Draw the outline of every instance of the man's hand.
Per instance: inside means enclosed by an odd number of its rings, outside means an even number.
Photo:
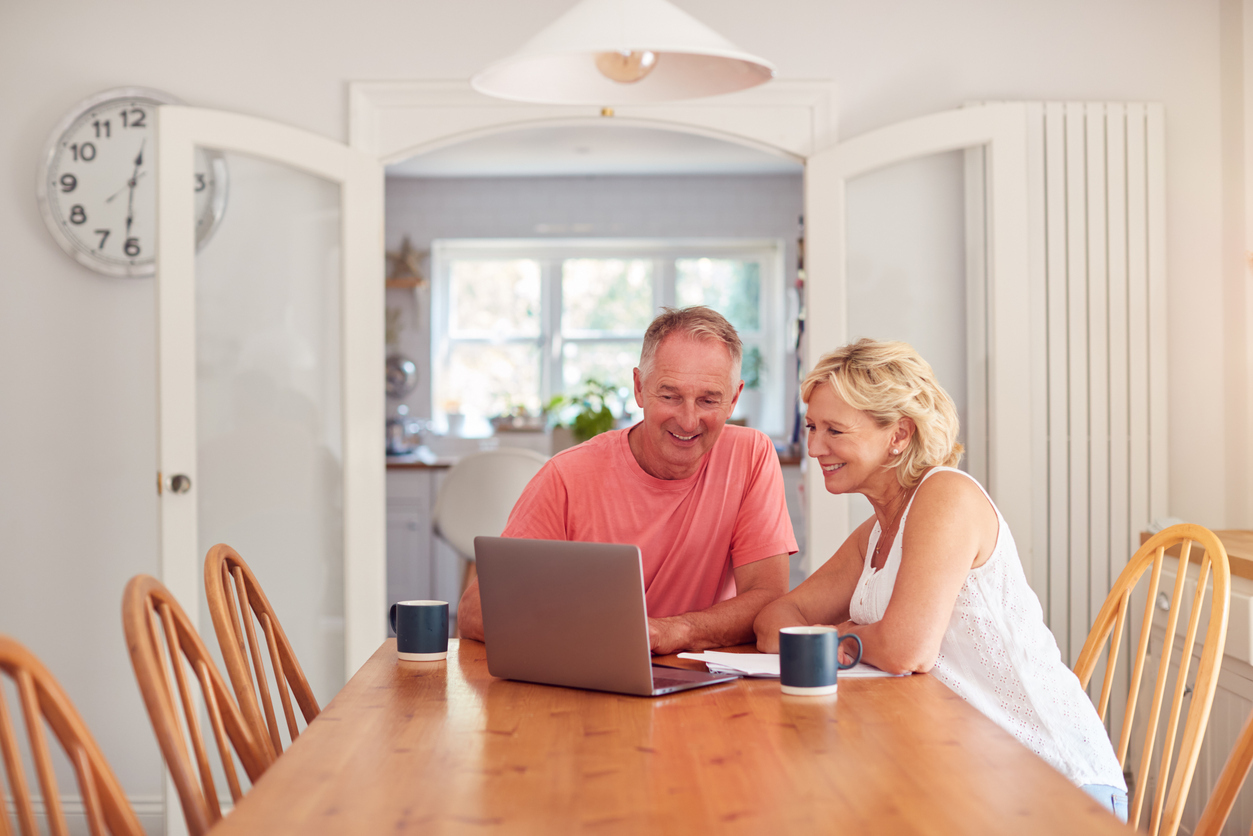
[[[706,609],[675,616],[649,619],[650,643],[654,654],[663,655],[688,650],[695,651],[737,645],[752,641],[754,620],[762,608],[785,593],[787,589],[788,555],[777,555],[734,568],[737,596]]]
[[[648,618],[650,645],[651,650],[654,655],[668,655],[688,649],[692,643],[692,625],[683,615],[661,618]]]

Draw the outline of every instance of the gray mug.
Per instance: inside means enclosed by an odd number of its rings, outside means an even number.
[[[838,671],[852,667],[860,661],[862,654],[862,642],[856,634],[839,635],[833,626],[799,626],[782,628],[779,636],[781,688],[784,694],[806,696],[818,696],[836,693]],[[853,661],[845,665],[839,664],[837,651],[840,643],[849,639],[857,640],[858,650]]]

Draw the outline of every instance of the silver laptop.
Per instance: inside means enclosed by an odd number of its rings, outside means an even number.
[[[646,696],[652,696],[734,680],[735,676],[652,665],[641,560],[638,546],[476,536],[475,547],[489,672],[494,676],[531,682]]]

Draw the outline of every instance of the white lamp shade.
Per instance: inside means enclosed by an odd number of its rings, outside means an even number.
[[[477,73],[470,82],[480,92],[500,98],[537,103],[607,105],[669,101],[729,93],[764,83],[774,77],[775,69],[771,63],[743,51],[666,0],[584,0],[526,43],[519,51]],[[643,79],[630,83],[614,82],[596,68],[596,56],[603,52],[650,51],[656,55],[656,66]]]

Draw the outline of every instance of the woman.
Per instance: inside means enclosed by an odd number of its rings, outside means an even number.
[[[979,483],[955,467],[962,453],[954,404],[937,382],[929,365],[906,343],[863,340],[824,356],[800,387],[807,409],[808,453],[821,467],[827,492],[861,493],[875,511],[808,580],[761,611],[754,624],[760,651],[777,652],[780,627],[837,623],[841,634],[855,633],[863,640],[863,660],[891,673],[930,672],[1125,821],[1127,788],[1104,727],[1074,674],[1063,664],[1036,597],[1028,585],[1008,526]]]

